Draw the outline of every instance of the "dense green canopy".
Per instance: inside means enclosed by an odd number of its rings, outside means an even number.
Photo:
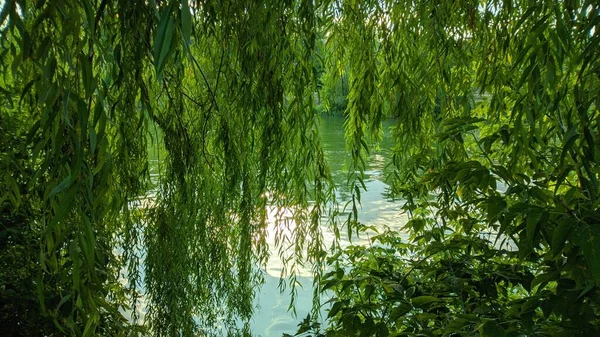
[[[393,158],[389,180],[391,194],[405,200],[411,233],[420,264],[395,263],[391,268],[404,274],[394,280],[403,290],[414,281],[420,296],[406,312],[377,310],[387,331],[440,334],[457,318],[476,323],[482,335],[503,331],[514,323],[516,333],[547,334],[599,333],[600,223],[598,175],[600,155],[600,6],[592,0],[544,1],[435,1],[397,0],[355,1],[37,0],[5,0],[0,11],[0,306],[0,320],[25,334],[120,335],[147,333],[158,336],[193,335],[224,323],[230,329],[250,319],[256,285],[262,281],[260,267],[268,260],[267,205],[294,210],[292,219],[277,224],[293,229],[277,239],[292,285],[296,264],[311,263],[316,279],[316,292],[327,260],[319,226],[328,222],[338,232],[339,222],[333,185],[319,141],[315,96],[322,92],[324,101],[342,76],[348,79],[349,92],[344,113],[349,163],[348,185],[353,193],[345,222],[349,231],[360,226],[357,216],[368,148],[380,137],[382,120],[395,117]],[[478,272],[470,276],[506,293],[457,290],[456,262]],[[445,301],[448,312],[419,326],[396,319],[421,319],[429,303]],[[516,310],[477,311],[468,304],[480,297]],[[331,329],[347,335],[352,330],[337,307]],[[450,266],[454,279],[426,274]],[[148,306],[144,321],[135,320],[137,305]],[[368,307],[353,316],[366,325]],[[523,269],[509,276],[503,268],[513,265]],[[401,247],[389,232],[385,244]],[[482,233],[492,233],[492,240],[482,240]],[[405,300],[415,294],[402,290]]]

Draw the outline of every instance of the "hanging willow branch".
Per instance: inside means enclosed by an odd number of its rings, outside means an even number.
[[[600,250],[597,246],[599,60],[598,5],[591,1],[309,1],[66,0],[38,1],[4,1],[0,13],[0,121],[2,252],[11,261],[28,260],[19,279],[29,280],[23,290],[47,320],[36,334],[96,335],[119,336],[141,333],[172,336],[222,333],[216,327],[247,330],[257,287],[270,252],[266,241],[269,209],[292,211],[291,219],[276,219],[280,257],[288,262],[283,269],[293,286],[297,267],[310,262],[317,287],[326,256],[320,230],[326,221],[338,234],[334,186],[320,142],[314,103],[320,60],[325,60],[325,87],[345,75],[349,80],[345,128],[347,148],[351,156],[348,180],[352,193],[348,232],[356,228],[369,146],[379,138],[382,118],[395,117],[391,193],[407,199],[405,209],[428,225],[422,217],[436,207],[452,230],[470,232],[452,210],[476,206],[480,228],[506,233],[519,246],[523,261],[544,255],[557,265],[564,254],[582,270],[558,269],[558,275],[583,275],[576,284],[600,284]],[[534,204],[536,218],[524,213],[508,217],[509,208]],[[149,137],[153,137],[162,162],[156,167],[149,159]],[[503,194],[495,189],[496,180],[514,188]],[[440,230],[434,237],[443,241],[447,232]],[[161,173],[151,182],[150,169]],[[423,227],[414,226],[415,241]]]

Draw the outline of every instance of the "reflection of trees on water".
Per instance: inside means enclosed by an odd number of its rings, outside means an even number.
[[[347,164],[350,160],[350,156],[345,149],[343,118],[323,118],[320,131],[322,143],[337,191],[337,200],[342,204],[351,199],[352,193],[351,188],[348,183],[348,177]],[[370,183],[376,181],[384,182],[387,175],[386,167],[388,166],[390,159],[390,153],[393,145],[389,133],[389,128],[393,122],[389,121],[384,123],[384,134],[382,140],[377,144],[373,145],[370,154],[366,160],[366,170],[364,176],[364,180],[367,190],[381,189],[380,194],[384,199],[386,195],[386,190],[381,188],[379,184],[375,185]]]

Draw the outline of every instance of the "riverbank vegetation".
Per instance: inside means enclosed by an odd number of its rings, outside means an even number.
[[[4,0],[0,12],[0,322],[11,335],[127,336],[132,335],[183,336],[219,334],[248,334],[253,302],[269,252],[267,241],[267,205],[290,212],[278,222],[277,242],[288,284],[294,286],[296,266],[311,265],[315,279],[315,314],[321,291],[333,291],[325,332],[310,317],[300,324],[299,334],[338,336],[437,335],[459,336],[587,336],[600,334],[600,218],[598,181],[600,152],[600,7],[594,0],[499,1],[322,1],[52,0]],[[390,196],[406,201],[402,209],[410,218],[405,228],[411,240],[402,240],[398,232],[385,231],[374,237],[372,246],[325,247],[321,233],[322,225],[356,236],[362,226],[357,214],[364,186],[365,156],[381,135],[381,122],[393,116],[393,150],[388,179]],[[319,109],[344,111],[350,201],[338,211],[335,189],[319,139]]]

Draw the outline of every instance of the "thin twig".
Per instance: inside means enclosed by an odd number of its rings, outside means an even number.
[[[207,156],[207,154],[212,156],[206,149],[206,144],[205,139],[206,141],[206,136],[205,132],[206,128],[207,120],[205,119],[203,134],[202,144],[203,144],[202,148],[203,156],[208,164],[212,171],[214,171],[214,167],[213,167],[211,162]],[[202,104],[201,104],[182,90],[181,93],[187,98],[200,108],[203,108]]]

